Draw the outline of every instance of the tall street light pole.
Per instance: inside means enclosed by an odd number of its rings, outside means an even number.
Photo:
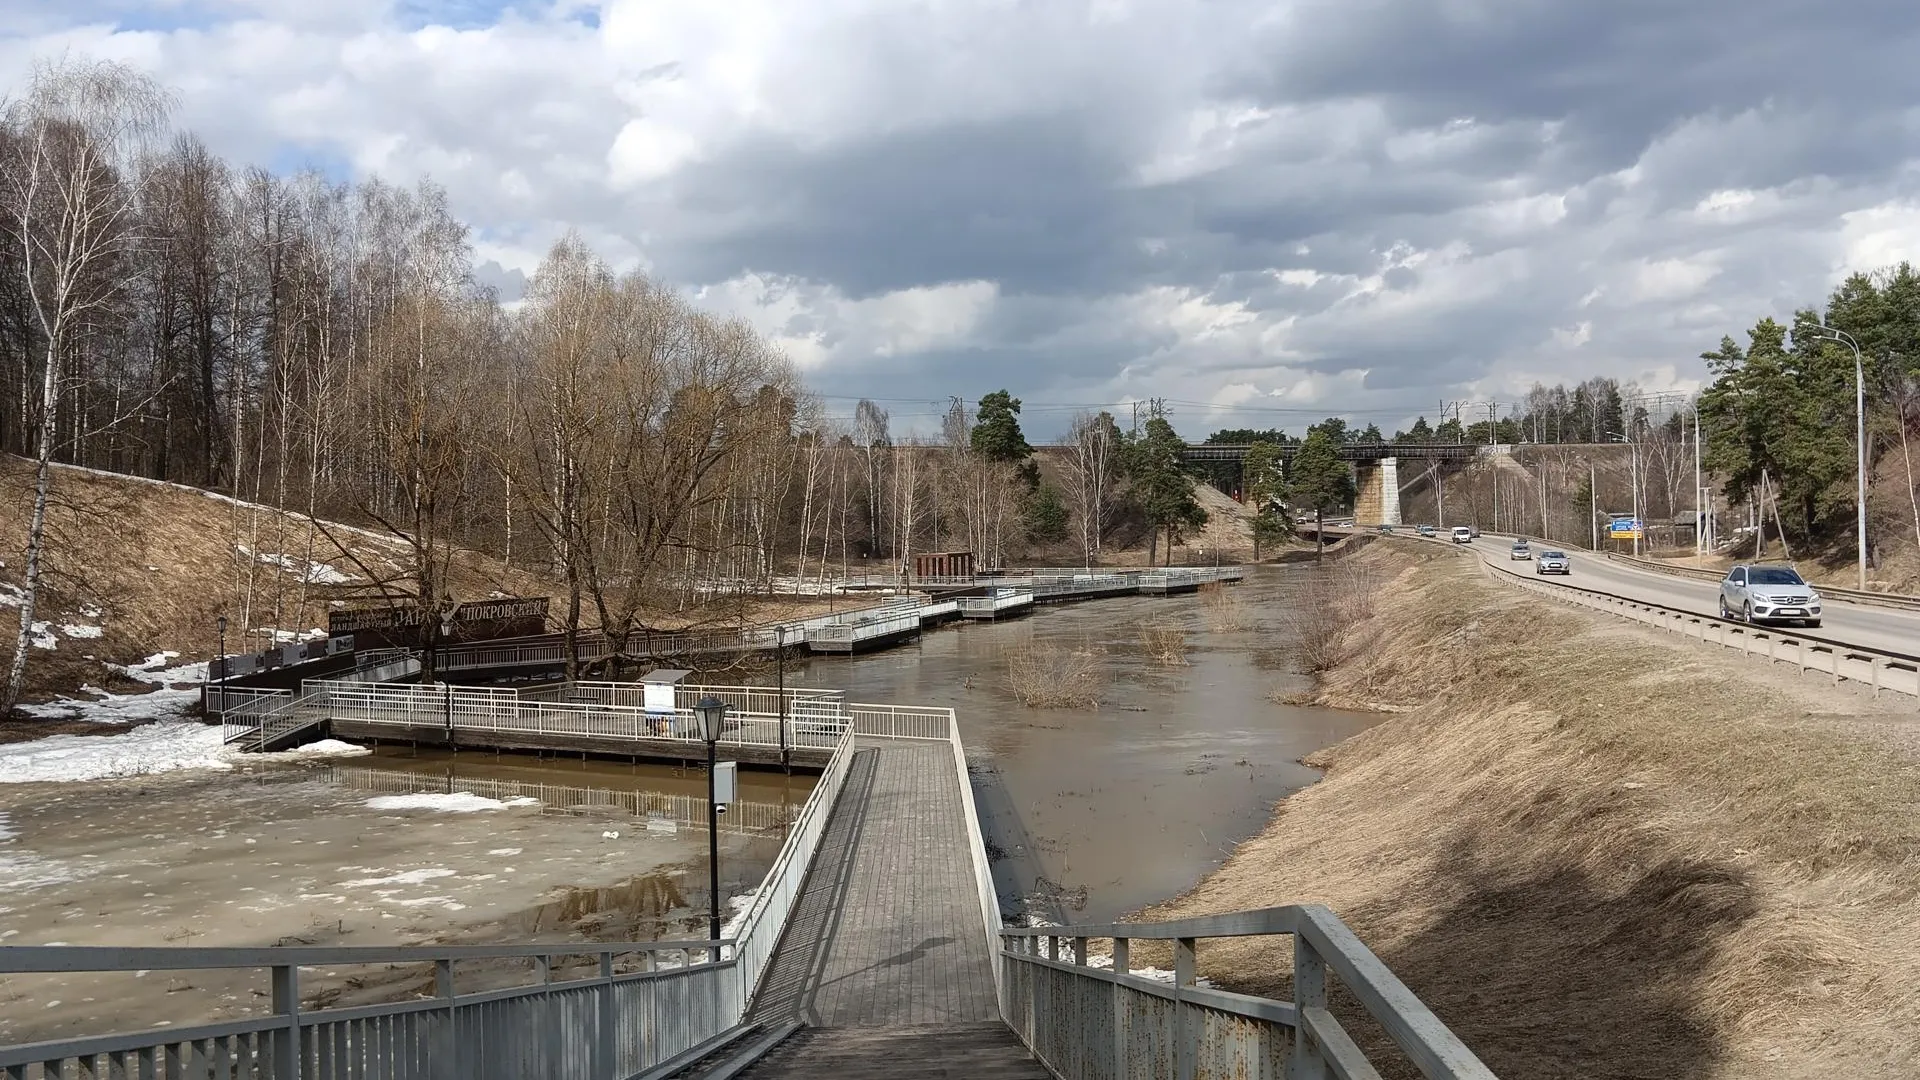
[[[1637,558],[1641,553],[1641,537],[1646,528],[1641,512],[1639,473],[1637,453],[1637,444],[1632,438],[1620,433],[1609,433],[1615,440],[1627,444],[1630,449],[1630,463],[1632,502],[1632,510],[1635,524],[1633,544],[1633,553]]]
[[[1858,342],[1850,334],[1836,328],[1822,326],[1820,337],[1848,345],[1854,353],[1856,372],[1857,505],[1857,588],[1864,591],[1867,586],[1867,447],[1864,424],[1864,379],[1862,354]]]
[[[1694,435],[1695,499],[1694,497],[1696,545],[1696,556],[1703,555],[1707,553],[1706,531],[1703,514],[1704,492],[1703,482],[1701,432],[1697,396],[1692,404]]]
[[[701,734],[707,745],[709,822],[710,941],[718,941],[721,937],[718,861],[718,806],[716,790],[717,742],[723,731],[726,709],[725,703],[709,695],[693,706],[698,719]]]

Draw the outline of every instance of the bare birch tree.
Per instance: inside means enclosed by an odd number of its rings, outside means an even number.
[[[9,713],[23,692],[42,574],[51,468],[59,443],[71,437],[63,407],[76,378],[73,335],[77,325],[109,305],[123,282],[114,265],[138,242],[137,212],[141,202],[138,158],[164,128],[172,104],[169,95],[151,78],[127,66],[103,61],[70,61],[35,68],[26,96],[9,108],[6,119],[14,133],[4,174],[5,223],[21,253],[23,284],[44,343],[34,428],[34,481],[17,641],[0,705],[0,717]]]
[[[1098,560],[1104,535],[1113,515],[1114,492],[1118,479],[1122,441],[1111,414],[1082,412],[1074,415],[1063,441],[1067,449],[1065,474],[1068,481],[1070,506],[1079,524],[1085,561],[1089,567]]]

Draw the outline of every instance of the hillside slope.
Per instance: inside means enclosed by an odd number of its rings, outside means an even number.
[[[163,651],[190,658],[212,656],[220,643],[216,619],[227,617],[226,649],[239,654],[324,629],[329,609],[379,597],[371,577],[397,575],[410,556],[404,543],[368,530],[320,521],[185,486],[70,467],[55,467],[46,567],[29,676],[30,700],[113,679],[106,662],[130,663]],[[0,456],[0,607],[17,608],[31,497],[31,463]],[[554,586],[537,575],[516,571],[485,555],[461,551],[456,554],[451,588],[462,600],[504,595],[550,595]],[[17,635],[0,631],[11,646]]]

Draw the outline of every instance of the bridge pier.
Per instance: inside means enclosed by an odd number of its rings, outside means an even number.
[[[1357,493],[1355,509],[1355,527],[1366,527],[1382,525],[1398,525],[1402,523],[1398,469],[1398,459],[1394,457],[1382,457],[1375,460],[1355,462]]]

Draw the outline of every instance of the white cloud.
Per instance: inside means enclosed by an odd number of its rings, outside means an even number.
[[[1836,261],[1836,272],[1863,268],[1870,269],[1891,265],[1903,261],[1920,261],[1920,202],[1899,201],[1842,214],[1840,257]]]
[[[1909,259],[1920,246],[1920,174],[1905,105],[1920,89],[1906,58],[1920,41],[1920,15],[1832,19],[1786,0],[1751,0],[1739,8],[1777,33],[1729,40],[1714,3],[1574,19],[1566,5],[1515,5],[1491,35],[1483,16],[1401,0],[1369,5],[1169,0],[747,0],[721,5],[681,0],[533,3],[481,20],[472,6],[415,2],[36,0],[0,40],[0,80],[17,86],[30,58],[69,49],[142,64],[180,88],[182,123],[234,160],[284,165],[310,157],[404,185],[431,175],[476,229],[476,255],[495,279],[532,271],[550,242],[571,226],[614,262],[665,275],[706,306],[748,319],[833,389],[862,394],[874,378],[905,377],[930,398],[1031,385],[1249,407],[1276,400],[1317,407],[1436,400],[1466,385],[1511,395],[1532,382],[1603,374],[1686,383],[1696,353],[1761,316],[1819,300],[1844,272]],[[1592,19],[1635,18],[1635,50],[1602,50],[1574,78],[1556,58],[1597,39]],[[131,11],[143,29],[116,32],[113,20]]]
[[[935,287],[907,289],[855,300],[830,285],[750,274],[698,290],[693,297],[705,307],[743,318],[782,349],[803,369],[817,369],[838,359],[853,362],[902,356],[965,344],[992,310],[999,293],[994,283],[982,281],[960,282]]]

